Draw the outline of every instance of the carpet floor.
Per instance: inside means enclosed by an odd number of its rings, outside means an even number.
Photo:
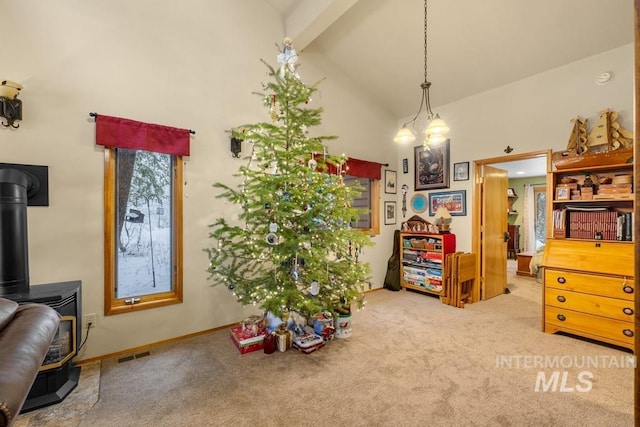
[[[76,426],[86,427],[115,426],[344,426],[459,426],[633,426],[633,356],[628,351],[568,336],[546,334],[541,331],[541,285],[533,278],[509,276],[510,293],[460,309],[443,304],[437,298],[414,292],[381,290],[367,294],[366,308],[353,314],[353,336],[335,340],[310,355],[291,350],[268,355],[261,352],[240,355],[225,330],[151,348],[150,355],[122,363],[115,359],[102,360],[99,376],[99,400],[68,423],[46,424],[57,415],[39,415],[74,400],[74,392],[61,404],[22,415],[17,426]],[[79,390],[83,387],[87,369],[83,368]]]

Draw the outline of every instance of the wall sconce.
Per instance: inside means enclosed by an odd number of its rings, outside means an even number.
[[[435,216],[435,222],[438,227],[440,234],[446,234],[450,232],[451,215],[446,207],[442,206],[437,209]]]
[[[22,101],[17,98],[18,94],[23,87],[23,86],[15,82],[7,80],[2,80],[0,83],[0,117],[5,119],[7,122],[0,122],[4,127],[18,128],[19,124],[14,123],[22,119]]]
[[[232,157],[237,158],[241,157],[240,156],[241,148],[242,144],[242,140],[238,138],[232,136],[231,139],[230,146],[230,150],[232,154]]]

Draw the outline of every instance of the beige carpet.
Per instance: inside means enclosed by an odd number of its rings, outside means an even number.
[[[367,309],[354,314],[353,337],[343,340],[335,340],[317,352],[306,355],[293,350],[267,355],[262,352],[240,355],[225,330],[152,349],[150,356],[121,363],[113,359],[102,362],[99,400],[82,418],[81,427],[117,426],[281,426],[285,425],[358,426],[476,425],[481,426],[629,426],[633,425],[633,371],[629,366],[618,368],[608,366],[588,367],[572,366],[557,369],[524,365],[525,357],[548,356],[580,361],[583,355],[609,361],[630,358],[629,352],[565,336],[541,333],[541,285],[530,278],[511,278],[509,287],[512,293],[459,309],[442,304],[438,299],[414,292],[377,291],[367,295]],[[589,371],[592,389],[585,392],[559,390],[535,391],[537,374],[543,370],[548,380],[556,369],[567,373],[566,389],[587,384],[578,381],[578,372]],[[512,367],[497,366],[497,359],[513,361]],[[520,367],[514,366],[517,360],[523,361]]]

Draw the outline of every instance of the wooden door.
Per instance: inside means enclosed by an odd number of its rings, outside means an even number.
[[[507,278],[507,243],[508,239],[507,230],[508,221],[507,217],[508,209],[507,190],[508,180],[507,171],[489,166],[483,165],[481,185],[482,197],[481,213],[480,217],[481,221],[481,281],[482,286],[481,293],[481,300],[490,299],[505,292]]]

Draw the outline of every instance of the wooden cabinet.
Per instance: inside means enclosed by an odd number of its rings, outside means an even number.
[[[507,257],[515,259],[517,254],[520,252],[519,241],[520,243],[520,235],[519,233],[520,225],[509,224],[508,227],[509,239],[507,243]]]
[[[632,232],[633,192],[628,177],[633,175],[633,167],[630,163],[621,165],[590,166],[588,171],[580,169],[552,170],[549,182],[553,185],[550,201],[551,231],[546,244],[542,264],[544,268],[544,293],[543,316],[544,331],[548,333],[564,332],[628,348],[634,350],[635,279],[634,275],[635,257]],[[593,186],[582,187],[588,178],[594,182]]]
[[[446,279],[445,255],[456,251],[456,240],[454,234],[434,234],[411,232],[401,232],[400,237],[401,257],[400,255],[401,272],[400,283],[403,288],[415,290],[431,294],[441,295],[443,284]]]
[[[531,273],[530,263],[532,258],[534,254],[532,253],[521,252],[517,254],[517,260],[516,275],[534,277],[537,275]]]

